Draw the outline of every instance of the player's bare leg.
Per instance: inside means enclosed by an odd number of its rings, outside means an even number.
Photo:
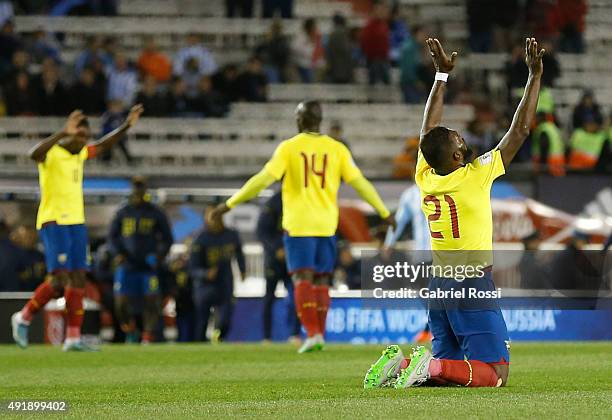
[[[319,319],[317,312],[317,304],[313,288],[314,272],[311,270],[301,270],[291,275],[295,285],[294,297],[295,301],[296,311],[301,323],[306,330],[307,334],[307,338],[298,351],[299,354],[322,349],[323,339],[320,328]]]
[[[60,296],[63,292],[65,281],[66,283],[69,275],[65,272],[56,272],[58,273],[48,275],[46,281],[37,287],[32,297],[27,303],[22,310],[13,314],[11,318],[12,332],[13,338],[18,346],[22,348],[26,348],[28,344],[28,329],[31,321],[36,314],[53,298]]]
[[[150,294],[145,296],[144,301],[143,324],[143,330],[142,343],[147,344],[154,341],[154,333],[158,323],[160,307],[160,299],[158,294]]]

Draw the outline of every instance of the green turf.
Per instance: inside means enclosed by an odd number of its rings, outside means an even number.
[[[513,344],[510,386],[501,389],[429,388],[362,390],[362,382],[365,371],[380,352],[380,346],[331,345],[323,353],[300,355],[289,345],[199,345],[105,346],[100,353],[63,353],[57,348],[37,346],[24,350],[11,346],[0,346],[0,400],[65,400],[70,403],[69,416],[85,418],[168,417],[176,418],[214,416],[249,416],[295,418],[455,418],[612,418],[612,342],[598,343],[557,343]]]

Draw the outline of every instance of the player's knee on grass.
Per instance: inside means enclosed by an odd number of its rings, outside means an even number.
[[[498,364],[496,365],[492,365],[492,366],[495,370],[498,377],[502,379],[502,383],[501,385],[502,387],[506,386],[509,374],[509,365],[505,364]]]
[[[313,283],[314,279],[314,272],[311,270],[300,270],[292,274],[292,280],[295,284],[301,281],[307,281],[311,283]]]

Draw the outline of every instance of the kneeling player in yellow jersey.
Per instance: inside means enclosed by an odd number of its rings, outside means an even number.
[[[470,278],[448,277],[432,277],[428,290],[449,291],[471,289],[486,293],[496,290],[491,275],[493,229],[490,192],[493,181],[503,174],[528,135],[535,115],[543,67],[542,62],[543,50],[539,50],[535,39],[529,37],[526,41],[526,62],[529,74],[523,97],[514,116],[511,126],[496,148],[475,159],[466,143],[459,133],[440,125],[446,81],[454,66],[456,52],[448,57],[437,39],[428,39],[427,43],[437,72],[435,81],[426,105],[421,133],[415,181],[421,192],[421,207],[429,223],[434,266],[469,267],[479,269],[481,275]],[[391,379],[395,388],[403,388],[428,382],[469,386],[504,386],[509,374],[509,339],[505,323],[497,299],[463,299],[429,298],[428,302],[433,354],[423,347],[416,348],[407,364],[398,346],[389,346],[366,374],[364,385],[367,389],[383,385]]]
[[[387,209],[374,188],[365,178],[354,162],[350,152],[344,144],[320,133],[322,114],[321,105],[316,101],[307,101],[299,104],[296,110],[296,117],[299,134],[292,138],[284,141],[278,146],[273,156],[261,172],[251,178],[241,189],[223,204],[219,205],[211,215],[212,219],[219,217],[232,208],[257,196],[259,192],[273,183],[282,179],[283,227],[286,233],[284,239],[287,266],[295,285],[294,295],[298,316],[307,333],[308,337],[298,352],[302,353],[322,349],[326,317],[329,305],[329,282],[334,269],[337,250],[335,237],[338,221],[337,193],[342,180],[352,186],[362,198],[372,205],[387,223],[395,225],[393,217]]]
[[[66,305],[67,320],[66,337],[63,349],[67,351],[83,351],[92,349],[80,341],[80,331],[83,319],[83,300],[85,280],[85,272],[88,268],[87,255],[88,241],[85,219],[83,191],[83,170],[85,161],[105,152],[115,145],[138,120],[143,111],[142,105],[135,105],[130,111],[124,123],[119,127],[98,141],[88,144],[91,138],[91,130],[87,119],[80,110],[73,110],[62,130],[34,146],[30,152],[30,157],[38,163],[40,190],[40,203],[37,216],[37,228],[45,250],[46,263],[49,274],[47,280],[36,289],[33,296],[20,312],[14,313],[11,319],[14,340],[22,349],[28,346],[28,327],[33,316],[51,299],[60,295],[63,289]]]

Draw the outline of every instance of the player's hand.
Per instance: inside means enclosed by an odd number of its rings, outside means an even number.
[[[213,210],[208,213],[206,221],[209,224],[222,223],[222,218],[224,214],[230,211],[230,208],[224,203],[220,203],[222,204],[217,205]]]
[[[129,128],[135,125],[138,121],[140,117],[144,110],[144,108],[142,104],[137,104],[132,107],[126,119],[126,122]]]
[[[79,124],[86,118],[82,111],[77,109],[72,112],[69,116],[65,124],[63,132],[68,136],[72,136],[77,134]]]
[[[543,72],[543,67],[542,58],[545,53],[545,49],[538,49],[538,44],[535,38],[526,38],[525,57],[525,61],[529,70],[530,74],[537,76],[541,76]]]
[[[212,281],[214,281],[216,278],[218,274],[218,267],[212,267],[214,268],[210,268],[207,273],[207,280]]]
[[[397,226],[395,218],[393,214],[390,214],[390,215],[383,219],[383,223],[394,230],[398,227]]]
[[[448,73],[454,69],[457,52],[453,52],[449,57],[445,52],[438,39],[427,38],[426,42],[436,71],[441,72]]]

